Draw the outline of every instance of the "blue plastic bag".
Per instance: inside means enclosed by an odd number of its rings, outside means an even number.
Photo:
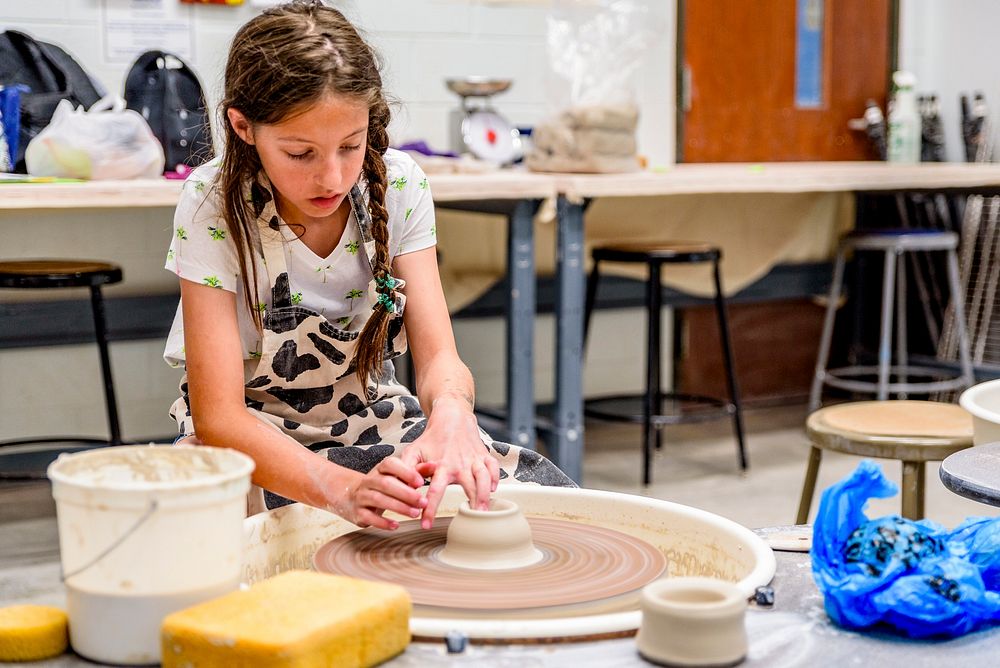
[[[893,497],[897,487],[883,476],[880,466],[864,460],[852,475],[824,491],[814,527],[812,557],[813,577],[824,596],[826,612],[835,623],[849,629],[865,629],[880,623],[914,638],[959,636],[1000,620],[1000,518],[969,518],[951,532],[930,520],[912,521],[895,515],[869,520],[863,512],[869,498]]]

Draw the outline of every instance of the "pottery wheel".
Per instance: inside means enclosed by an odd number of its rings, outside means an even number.
[[[313,560],[318,571],[399,584],[407,589],[416,605],[473,610],[510,610],[569,605],[606,599],[636,591],[663,574],[666,568],[666,558],[657,548],[635,537],[610,529],[561,520],[528,518],[534,544],[544,555],[540,562],[523,568],[504,570],[474,570],[450,566],[438,560],[437,555],[444,547],[450,518],[439,518],[431,530],[421,530],[418,521],[402,522],[395,532],[367,529],[340,536],[319,549]]]

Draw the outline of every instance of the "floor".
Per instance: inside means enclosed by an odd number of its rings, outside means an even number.
[[[784,525],[794,522],[808,450],[802,427],[807,412],[804,404],[747,410],[746,415],[750,469],[745,475],[738,472],[735,445],[727,421],[670,427],[665,431],[664,446],[654,459],[653,484],[644,490],[640,483],[640,429],[635,426],[588,422],[587,427],[587,450],[584,465],[586,487],[646,495],[704,509],[729,518],[751,528]],[[0,544],[0,563],[6,566],[35,563],[55,558],[58,552],[54,505],[47,482],[23,483],[0,483],[0,520],[24,539]],[[1000,510],[963,499],[946,490],[938,480],[936,464],[928,468],[927,517],[950,527],[971,515],[999,515]],[[851,473],[859,458],[827,453],[820,471],[818,490]],[[868,516],[898,512],[898,498],[872,501]],[[887,475],[898,483],[901,469],[897,462],[884,462]]]

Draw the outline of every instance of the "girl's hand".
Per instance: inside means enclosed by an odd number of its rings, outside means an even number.
[[[403,462],[399,457],[391,456],[385,458],[365,475],[350,470],[346,481],[338,476],[328,487],[329,510],[361,527],[372,527],[394,531],[399,526],[397,521],[383,517],[383,512],[390,511],[416,519],[428,504],[428,500],[418,491],[424,483],[424,478],[413,466]]]
[[[406,465],[431,478],[430,486],[426,496],[427,503],[422,516],[422,528],[429,529],[432,525],[439,505],[448,484],[460,483],[473,509],[488,509],[490,495],[499,483],[499,465],[482,441],[475,416],[471,411],[466,399],[445,393],[435,400],[425,431],[420,437],[403,451],[401,458]]]

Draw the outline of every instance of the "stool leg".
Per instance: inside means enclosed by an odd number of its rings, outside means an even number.
[[[660,389],[656,384],[659,379],[660,353],[661,340],[660,325],[661,295],[660,262],[652,261],[649,268],[649,279],[647,283],[647,379],[643,413],[643,485],[649,485],[651,481],[651,462],[652,452],[655,446],[655,434],[657,430],[652,423],[653,416],[660,410],[654,403],[660,394]]]
[[[918,469],[917,488],[918,489],[917,498],[917,506],[918,518],[920,519],[924,518],[926,514],[925,510],[926,492],[926,470],[927,466],[926,462],[917,462]]]
[[[796,519],[796,524],[807,524],[810,511],[812,499],[814,495],[818,472],[822,457],[822,450],[816,446],[812,446],[810,452]]]
[[[813,412],[819,408],[821,400],[823,383],[825,378],[831,345],[837,306],[841,294],[846,258],[846,247],[842,244],[837,254],[832,282],[830,288],[818,355],[810,394],[809,407],[809,413]]]
[[[726,373],[730,400],[733,407],[733,424],[736,435],[740,467],[744,472],[748,467],[748,463],[745,445],[741,401],[735,367],[732,345],[728,325],[725,300],[722,290],[719,261],[715,260],[713,264],[713,269],[715,288],[715,303],[722,346],[723,359]]]
[[[888,399],[889,374],[891,361],[891,338],[893,322],[893,300],[895,293],[895,280],[897,256],[895,250],[890,250],[885,253],[885,258],[882,301],[881,308],[881,327],[878,357],[878,372],[877,399],[881,401]]]
[[[897,263],[896,317],[897,346],[896,357],[899,370],[896,381],[904,385],[909,381],[906,369],[908,362],[907,337],[907,301],[906,264],[903,260]],[[897,394],[897,399],[906,399],[908,394],[904,391]]]
[[[902,466],[902,474],[901,497],[902,502],[901,515],[905,518],[915,520],[922,519],[924,514],[924,491],[923,486],[925,479],[923,462],[903,461]]]
[[[104,305],[100,285],[91,285],[90,290],[96,337],[100,356],[108,422],[110,434],[109,441],[110,445],[121,445],[121,439],[118,412],[111,369]]]
[[[582,351],[584,359],[586,357],[587,345],[588,340],[592,314],[595,305],[597,289],[599,280],[599,264],[598,260],[594,259],[592,268],[588,277],[586,290],[584,319],[584,335]]]
[[[949,285],[954,314],[955,324],[959,339],[959,358],[963,377],[967,386],[971,386],[975,381],[970,352],[970,345],[964,310],[964,298],[961,292],[957,255],[955,250],[948,250],[947,255],[948,275]]]

